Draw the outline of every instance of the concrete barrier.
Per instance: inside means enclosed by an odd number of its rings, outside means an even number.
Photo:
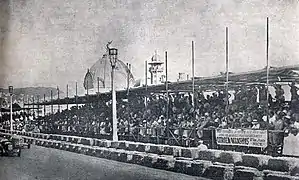
[[[169,146],[170,145],[166,145],[164,146],[163,155],[173,155],[174,154],[174,150],[173,147]]]
[[[253,167],[258,169],[262,169],[266,167],[265,166],[269,163],[268,162],[271,157],[270,156],[260,155],[249,154],[245,154],[242,156],[242,160],[241,164],[242,166]]]
[[[132,155],[132,159],[129,161],[135,164],[142,165],[143,163],[144,157],[146,156],[145,153],[135,152],[133,152]]]
[[[228,151],[226,152],[222,152],[220,153],[218,158],[216,160],[217,162],[229,164],[240,164],[242,161],[242,157],[243,153],[235,152]]]
[[[208,167],[203,174],[203,177],[209,178],[215,180],[232,180],[234,175],[233,170],[234,169],[229,166],[221,165],[212,165]]]
[[[220,153],[223,151],[215,150],[209,150],[211,149],[207,150],[198,151],[198,158],[196,159],[203,160],[211,161],[213,162],[220,157]]]
[[[267,174],[269,175],[265,176],[264,180],[299,180],[299,177],[296,177],[288,175],[274,174]]]
[[[181,151],[181,155],[182,157],[191,158],[195,159],[199,157],[199,149],[197,148],[182,148]]]
[[[263,180],[263,175],[260,171],[256,170],[248,169],[237,169],[239,170],[235,170],[234,176],[234,180],[242,180],[246,179],[247,180]]]
[[[197,160],[195,161],[193,161],[191,165],[191,175],[198,176],[203,176],[204,173],[206,169],[212,165],[213,165],[211,161]]]
[[[181,173],[190,174],[192,170],[191,167],[192,164],[191,161],[183,160],[175,160],[174,168],[176,171],[177,172]]]
[[[241,177],[246,177],[246,179],[253,179],[257,180],[262,179],[298,179],[299,169],[299,160],[295,158],[283,157],[273,157],[261,155],[245,154],[236,152],[213,150],[208,150],[200,151],[196,148],[186,148],[174,146],[149,144],[123,141],[115,142],[107,140],[96,140],[89,138],[82,138],[67,136],[64,137],[55,135],[34,135],[39,138],[24,136],[24,141],[33,144],[50,148],[54,148],[86,155],[109,159],[128,163],[132,163],[149,167],[182,173],[197,176],[201,176],[213,179],[245,179]],[[10,135],[12,134],[0,132],[0,136]],[[184,158],[180,158],[174,159],[174,157],[186,157]],[[74,143],[75,138],[79,143]],[[162,154],[169,154],[167,155],[160,155]]]
[[[126,150],[127,149],[126,142],[124,141],[120,141],[118,145],[117,149],[121,149]]]
[[[153,167],[159,169],[167,170],[169,171],[173,171],[174,169],[175,163],[175,159],[173,157],[167,156],[156,156],[153,162]]]
[[[117,141],[112,141],[111,144],[111,148],[113,148],[117,149],[119,146],[119,142]]]
[[[275,171],[289,172],[293,170],[294,169],[299,167],[299,159],[295,158],[283,157],[277,157],[273,158],[270,158],[268,161],[268,165],[266,167],[267,169]]]
[[[154,167],[154,165],[157,161],[158,157],[158,155],[152,154],[146,154],[148,155],[143,158],[143,162],[142,165],[148,167]]]

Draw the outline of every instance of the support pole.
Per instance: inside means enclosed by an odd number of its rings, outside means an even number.
[[[37,117],[39,117],[40,105],[40,95],[37,95],[37,108],[38,106],[37,113]]]
[[[53,91],[51,89],[51,95],[50,93],[51,99],[51,113],[53,116]]]
[[[46,116],[46,104],[45,106],[46,99],[46,95],[44,93],[44,101],[43,99],[44,106],[43,104],[44,110],[44,116]]]
[[[57,95],[58,105],[58,112],[60,112],[60,96],[59,87],[57,85],[57,91],[58,97]]]
[[[192,103],[194,108],[195,102],[195,80],[194,78],[195,74],[194,76],[195,72],[195,68],[194,55],[194,41],[192,41],[192,90],[193,96]]]
[[[226,27],[226,33],[225,38],[226,36],[226,41],[225,45],[226,49],[225,54],[226,52],[226,117],[227,123],[228,123],[229,103],[229,94],[228,90],[229,76],[229,62],[228,58],[229,54],[228,50],[229,52],[228,45],[228,27]]]
[[[131,64],[127,63],[127,96],[129,93],[129,83],[130,69],[130,65]]]
[[[68,94],[69,88],[68,84],[67,83],[66,89],[66,93],[67,103],[66,101],[67,105],[66,103],[67,107],[67,111],[69,108],[69,98],[68,100],[69,96]]]
[[[170,134],[169,119],[169,99],[168,84],[168,55],[166,50],[165,52],[165,82],[166,96],[167,100],[166,98],[167,103],[166,112],[167,128],[167,137],[169,140]]]
[[[25,99],[23,95],[22,99],[23,103],[23,113],[25,113],[25,108],[24,110],[25,106]]]
[[[113,128],[113,141],[118,141],[117,128],[117,122],[116,101],[116,93],[114,81],[114,77],[115,67],[112,67],[111,76],[111,81],[112,85],[111,83],[112,89],[112,112]]]
[[[78,86],[78,84],[76,81],[75,92],[76,93],[75,96],[76,106],[78,109],[78,88],[77,90]]]
[[[13,132],[13,120],[12,107],[13,103],[12,102],[12,98],[13,94],[11,94],[10,97],[10,130],[12,134]]]
[[[35,101],[34,96],[32,96],[33,104],[33,113],[35,113]]]
[[[165,66],[166,74],[165,72],[166,76],[166,83],[165,88],[166,86],[166,91],[167,103],[166,112],[167,122],[169,118],[169,99],[168,84],[168,62],[166,61],[168,61],[167,57],[168,59],[167,54],[167,50],[165,53]]]
[[[99,83],[100,79],[101,78],[97,77],[97,91],[99,95],[99,91],[100,85]]]
[[[147,93],[148,87],[148,80],[147,82],[148,78],[148,74],[147,73],[148,69],[147,65],[148,65],[147,61],[145,61],[145,106],[147,109],[147,101],[148,93],[147,95],[148,91]]]
[[[267,94],[266,92],[267,100],[267,121],[269,124],[269,19],[267,16],[266,29],[266,59],[267,63],[266,61],[267,65],[266,64],[267,72],[267,80],[266,84]]]

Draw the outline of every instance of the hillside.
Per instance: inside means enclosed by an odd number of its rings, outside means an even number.
[[[14,99],[18,101],[19,100],[20,100],[24,97],[25,99],[29,97],[34,97],[36,100],[39,95],[41,100],[44,96],[44,93],[47,99],[50,98],[51,94],[51,89],[53,93],[53,97],[57,96],[58,93],[56,88],[48,87],[26,87],[24,88],[15,88],[14,91]],[[8,89],[0,88],[0,96],[5,97],[9,96],[8,91]],[[59,92],[63,97],[64,92],[60,90]]]

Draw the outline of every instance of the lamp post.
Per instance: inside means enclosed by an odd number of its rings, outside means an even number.
[[[117,128],[117,120],[116,103],[116,94],[114,82],[114,74],[117,60],[118,50],[115,48],[109,48],[109,56],[112,69],[111,74],[111,78],[112,96],[112,117],[113,123],[112,121],[113,129],[113,141],[118,141]]]
[[[9,86],[10,101],[10,130],[12,134],[13,132],[13,122],[12,107],[13,103],[12,102],[13,90],[13,86]]]

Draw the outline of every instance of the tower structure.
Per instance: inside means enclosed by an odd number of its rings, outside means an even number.
[[[160,83],[162,75],[163,75],[163,66],[161,66],[165,63],[163,62],[162,62],[159,56],[155,50],[155,54],[152,57],[150,62],[148,63],[150,67],[149,66],[149,70],[151,77],[151,84],[155,84],[155,85],[159,83]]]

